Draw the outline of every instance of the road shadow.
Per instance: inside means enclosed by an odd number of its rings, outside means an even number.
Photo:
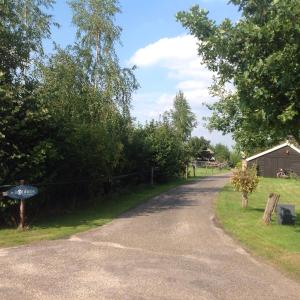
[[[187,207],[197,207],[201,206],[201,202],[195,200],[195,195],[197,195],[199,200],[203,196],[207,194],[215,194],[219,192],[222,187],[199,187],[199,181],[195,182],[190,182],[181,186],[175,188],[165,193],[155,197],[122,214],[117,218],[131,218],[137,216],[146,216],[154,213],[158,213],[163,212],[167,210],[174,210],[183,209]],[[190,199],[192,195],[194,199]]]
[[[219,181],[221,179],[229,179],[231,174],[229,173],[225,173],[227,174],[215,175],[200,176],[194,177],[189,177],[189,180],[191,181],[187,181],[184,185],[191,185],[199,182],[200,181],[211,181],[209,182]]]
[[[138,216],[148,216],[155,213],[160,213],[165,211],[183,209],[187,207],[198,206],[193,200],[186,199],[183,197],[173,197],[170,195],[162,195],[164,196],[160,196],[160,200],[152,199],[150,200],[146,203],[140,205],[124,213],[117,218],[132,218]]]
[[[46,229],[50,227],[60,228],[63,227],[71,227],[83,225],[92,226],[98,226],[107,222],[106,220],[110,220],[114,218],[132,218],[136,216],[146,216],[155,213],[160,213],[168,210],[183,209],[187,207],[199,206],[199,202],[190,199],[191,197],[196,195],[200,197],[208,193],[216,193],[220,191],[220,187],[206,187],[202,184],[199,188],[199,182],[216,182],[223,179],[228,178],[228,175],[216,175],[187,182],[164,193],[155,197],[151,198],[147,201],[128,210],[116,217],[114,211],[115,207],[109,208],[102,207],[104,208],[95,207],[95,209],[86,209],[85,212],[79,212],[73,211],[68,214],[63,214],[54,218],[50,218],[37,224],[39,228]]]

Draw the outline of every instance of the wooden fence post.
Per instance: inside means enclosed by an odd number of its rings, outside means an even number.
[[[246,171],[247,169],[247,161],[248,160],[244,159],[242,161],[242,171]]]
[[[193,176],[196,177],[196,173],[195,168],[196,170],[195,164],[192,165],[193,169]]]
[[[280,196],[281,195],[271,193],[268,198],[268,199],[264,213],[263,217],[263,221],[266,225],[270,224],[271,220],[272,213],[274,212],[278,203]]]
[[[20,229],[24,229],[25,225],[25,201],[26,200],[22,199],[20,201],[20,209],[19,214],[20,212],[20,218],[19,227]],[[20,180],[20,185],[24,185],[24,180]]]
[[[186,164],[186,167],[185,178],[188,179],[188,164]]]

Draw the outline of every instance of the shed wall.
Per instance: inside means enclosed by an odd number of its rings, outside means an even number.
[[[258,175],[266,177],[276,177],[276,174],[280,168],[287,170],[291,170],[300,176],[300,154],[289,146],[286,146],[282,148],[266,154],[248,162],[248,165],[256,164],[258,167]]]

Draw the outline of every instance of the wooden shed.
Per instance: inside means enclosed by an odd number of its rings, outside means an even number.
[[[282,144],[260,153],[250,157],[246,159],[248,166],[255,164],[257,165],[258,173],[259,176],[268,177],[276,177],[277,172],[281,169],[288,171],[292,171],[293,172],[300,176],[300,149],[294,145],[288,142]]]

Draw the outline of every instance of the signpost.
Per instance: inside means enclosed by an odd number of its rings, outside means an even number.
[[[20,185],[12,188],[3,194],[6,196],[13,199],[22,200],[30,198],[34,196],[38,193],[38,189],[35,187],[28,185]]]
[[[24,185],[24,180],[21,180],[19,185],[12,188],[5,192],[3,192],[3,196],[6,196],[13,199],[20,200],[20,219],[19,228],[23,229],[25,226],[25,200],[30,198],[38,194],[38,190],[36,187],[28,185]]]

